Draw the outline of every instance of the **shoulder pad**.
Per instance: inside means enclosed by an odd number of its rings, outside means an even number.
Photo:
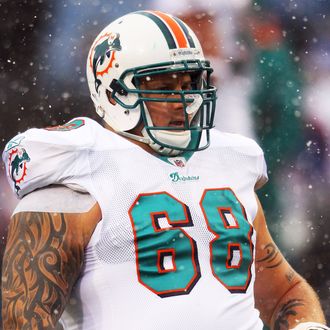
[[[96,132],[101,126],[94,121],[88,118],[75,118],[66,124],[61,126],[38,129],[34,128],[16,136],[8,142],[3,152],[2,156],[5,166],[8,181],[11,187],[18,197],[21,198],[28,193],[38,188],[58,183],[65,184],[67,179],[71,177],[76,173],[78,164],[77,159],[95,144],[96,137]],[[87,165],[84,170],[87,171]]]
[[[235,153],[243,155],[250,159],[252,163],[251,163],[254,169],[253,171],[256,176],[255,189],[259,189],[268,181],[267,168],[266,162],[264,157],[264,153],[262,149],[256,141],[250,138],[240,135],[241,134],[226,133],[215,130],[214,135],[212,138],[212,143],[219,147],[229,148],[235,151]]]

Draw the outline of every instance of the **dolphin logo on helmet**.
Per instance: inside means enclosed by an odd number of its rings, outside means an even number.
[[[108,72],[108,71],[112,66],[112,64],[115,58],[115,51],[121,51],[122,49],[120,42],[120,37],[118,33],[112,33],[101,37],[98,41],[101,41],[100,43],[97,42],[94,48],[94,52],[93,56],[92,65],[95,81],[95,88],[97,92],[99,86],[101,85],[101,81],[98,79],[98,75],[102,75]],[[99,70],[99,67],[106,66],[104,70]]]

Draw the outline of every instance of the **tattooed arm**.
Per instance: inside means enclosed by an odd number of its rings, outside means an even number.
[[[310,321],[319,322],[325,325],[325,320],[317,295],[307,282],[298,274],[292,269],[276,246],[272,239],[268,230],[262,208],[258,199],[258,212],[254,224],[257,233],[256,254],[256,270],[255,293],[256,307],[259,309],[262,320],[274,330],[286,330],[294,328],[297,324]]]
[[[99,207],[96,203],[88,212],[82,213],[27,212],[20,212],[14,215],[10,223],[7,243],[3,260],[2,287],[2,313],[4,329],[56,329],[60,328],[57,323],[64,309],[73,286],[80,272],[83,263],[84,249],[88,242],[95,227],[101,216]]]

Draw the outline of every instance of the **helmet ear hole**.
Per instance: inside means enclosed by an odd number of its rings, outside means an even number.
[[[106,89],[106,94],[109,101],[112,105],[116,105],[117,102],[113,99],[112,94],[112,92],[110,90]]]
[[[99,116],[103,119],[105,117],[105,113],[104,109],[100,106],[97,106],[96,111]]]

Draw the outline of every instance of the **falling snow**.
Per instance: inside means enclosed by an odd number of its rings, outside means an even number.
[[[269,227],[276,241],[290,261],[319,291],[322,302],[330,300],[330,260],[329,256],[330,242],[330,62],[330,2],[303,0],[233,1],[213,0],[204,2],[193,0],[172,1],[158,0],[92,0],[88,0],[39,1],[4,1],[0,3],[2,31],[0,46],[0,92],[1,112],[0,131],[1,151],[12,136],[29,128],[63,124],[75,116],[87,116],[98,119],[89,96],[85,72],[87,53],[96,34],[113,19],[131,11],[155,8],[186,16],[192,11],[198,33],[209,32],[202,40],[204,50],[214,69],[215,83],[219,89],[216,128],[240,134],[256,139],[263,149],[268,167],[269,183],[258,192],[266,212]],[[17,202],[10,192],[5,178],[3,164],[0,168],[0,218],[8,219]],[[1,247],[5,242],[7,224],[4,219],[1,227]],[[330,323],[330,306],[326,311]],[[120,244],[114,239],[114,247]]]

